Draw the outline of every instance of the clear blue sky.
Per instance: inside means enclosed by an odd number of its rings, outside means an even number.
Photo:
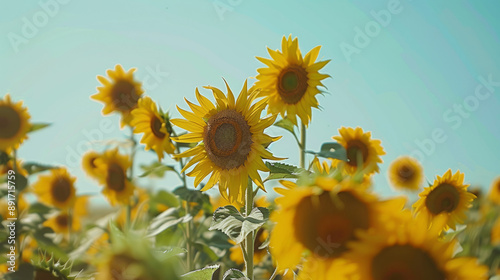
[[[176,116],[175,104],[187,108],[183,98],[194,99],[194,88],[206,85],[223,86],[223,76],[235,91],[239,91],[245,79],[256,75],[256,69],[262,66],[254,57],[267,56],[266,47],[278,49],[282,35],[298,36],[300,46],[304,53],[316,45],[323,45],[319,58],[332,60],[323,70],[333,77],[325,81],[329,94],[318,97],[323,110],[313,112],[313,121],[308,132],[308,149],[318,150],[322,142],[329,141],[341,126],[359,126],[372,132],[374,138],[381,139],[386,153],[380,174],[376,176],[376,191],[388,196],[392,192],[387,182],[386,170],[391,161],[401,155],[416,153],[422,159],[427,179],[442,174],[449,168],[463,170],[467,182],[488,188],[495,176],[500,175],[500,158],[498,153],[500,108],[500,62],[499,45],[500,24],[497,1],[386,1],[252,1],[248,0],[184,1],[150,0],[146,1],[43,0],[39,1],[4,1],[0,6],[0,94],[10,93],[15,100],[24,100],[34,122],[52,122],[52,127],[31,135],[19,152],[21,159],[66,165],[78,178],[79,193],[96,193],[101,189],[82,173],[77,157],[90,146],[86,143],[94,137],[106,139],[121,138],[124,132],[118,129],[118,116],[101,117],[102,104],[89,100],[98,85],[95,75],[103,75],[118,62],[126,68],[137,67],[136,78],[145,82],[146,93]],[[271,148],[275,155],[289,157],[287,162],[297,164],[298,157],[292,137],[286,135]],[[143,180],[143,184],[170,188],[180,184],[174,176],[169,174],[163,182]],[[146,162],[154,160],[155,154],[142,152],[139,161]],[[285,132],[277,128],[270,128],[268,134],[279,135]],[[98,135],[99,125],[107,127]],[[94,148],[101,149],[103,145],[93,144]],[[494,82],[481,82],[480,77]]]

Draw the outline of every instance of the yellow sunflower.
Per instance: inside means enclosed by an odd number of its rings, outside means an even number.
[[[347,153],[347,163],[344,167],[346,172],[353,174],[361,170],[365,175],[369,175],[375,172],[379,172],[378,164],[383,162],[380,156],[385,155],[385,153],[381,145],[381,141],[379,140],[371,139],[371,132],[363,132],[362,128],[358,127],[354,128],[349,128],[343,127],[339,129],[339,136],[331,137],[345,148]],[[357,170],[359,166],[361,169]]]
[[[176,156],[176,158],[193,157],[186,165],[182,172],[193,165],[198,164],[186,175],[195,177],[195,187],[209,174],[212,174],[202,191],[210,189],[218,182],[221,195],[232,204],[235,200],[242,204],[249,176],[257,186],[264,190],[264,186],[258,170],[265,172],[269,171],[262,159],[281,160],[272,155],[264,146],[279,139],[280,137],[273,138],[263,133],[264,129],[273,124],[276,119],[276,115],[261,119],[261,113],[267,104],[262,100],[253,104],[255,94],[247,92],[247,81],[236,100],[226,82],[227,96],[216,87],[205,87],[212,90],[216,101],[216,106],[207,98],[203,96],[196,90],[196,96],[201,106],[186,101],[194,113],[179,109],[179,112],[188,120],[180,119],[172,119],[171,123],[192,132],[172,139],[176,142],[191,143],[203,142],[196,146]]]
[[[388,171],[390,181],[394,187],[401,189],[413,190],[414,191],[419,189],[424,179],[423,169],[419,162],[415,159],[411,157],[407,156],[403,156],[398,158],[394,161],[391,164]]]
[[[464,185],[464,174],[457,171],[453,176],[451,170],[449,170],[441,177],[438,175],[432,186],[425,188],[419,195],[419,199],[413,206],[417,215],[423,215],[430,222],[439,214],[444,213],[447,218],[447,221],[444,230],[448,230],[450,228],[455,229],[456,224],[460,224],[464,222],[466,218],[466,210],[471,207],[471,203],[476,196],[466,190],[469,185]]]
[[[487,280],[487,268],[478,264],[477,260],[473,258],[452,258],[456,247],[456,240],[449,242],[440,241],[438,236],[447,218],[441,214],[439,218],[441,221],[428,228],[426,220],[418,217],[414,220],[408,212],[406,218],[399,226],[391,230],[384,230],[380,228],[358,232],[358,240],[349,244],[350,252],[346,254],[346,258],[358,266],[349,279],[378,280],[394,279],[409,280],[423,279],[434,280],[448,279],[461,280]]]
[[[130,200],[134,192],[135,187],[132,182],[131,183],[127,177],[127,170],[132,164],[132,163],[128,156],[119,154],[118,148],[106,151],[102,156],[95,160],[96,165],[99,173],[104,175],[98,178],[100,183],[104,186],[102,193],[108,200],[113,207],[115,204],[129,205],[131,201]]]
[[[22,101],[15,103],[12,102],[9,94],[6,94],[4,98],[0,100],[0,150],[18,149],[21,143],[27,138],[27,134],[31,127],[29,120],[31,118],[26,108],[22,106]]]
[[[489,200],[490,200],[496,204],[500,204],[500,177],[497,177],[492,183],[490,188],[488,196]]]
[[[157,153],[159,162],[163,159],[164,153],[173,154],[175,149],[175,147],[170,139],[170,135],[171,131],[169,131],[170,124],[159,113],[156,105],[150,97],[142,97],[138,103],[138,108],[133,110],[132,113],[133,118],[131,122],[132,127],[134,127],[134,133],[144,133],[141,143],[146,145],[145,150],[153,149]]]
[[[76,177],[71,176],[65,168],[50,169],[50,174],[44,175],[40,175],[37,182],[33,185],[34,193],[38,195],[40,201],[50,206],[54,206],[63,210],[72,207],[75,201],[75,194],[76,190],[73,183],[76,181]]]
[[[316,62],[321,46],[317,46],[310,51],[303,57],[299,48],[297,38],[292,39],[291,34],[288,39],[284,36],[282,39],[282,51],[267,49],[272,59],[258,57],[256,58],[268,67],[258,69],[257,80],[254,87],[261,90],[260,96],[264,96],[269,105],[267,110],[274,115],[280,113],[282,117],[286,117],[291,120],[294,124],[297,124],[296,116],[298,115],[304,125],[308,125],[312,115],[311,108],[318,108],[319,104],[315,96],[320,93],[318,86],[324,86],[321,81],[331,76],[317,72],[331,60]]]
[[[88,196],[81,196],[76,198],[72,211],[71,216],[68,211],[61,211],[48,219],[43,223],[44,226],[52,228],[55,233],[69,234],[68,233],[71,225],[71,231],[75,232],[81,230],[81,219],[88,214],[87,210],[88,206]]]
[[[103,76],[97,76],[98,81],[103,85],[97,88],[98,92],[90,97],[93,99],[105,103],[102,112],[105,116],[115,111],[122,113],[121,126],[122,127],[129,124],[132,118],[131,111],[137,107],[137,103],[140,97],[144,92],[142,88],[141,83],[134,80],[133,75],[136,69],[131,67],[126,73],[120,64],[116,65],[114,70],[108,69],[107,74],[110,80]]]
[[[387,225],[390,216],[395,215],[403,209],[405,202],[404,198],[385,201],[380,201],[373,195],[367,192],[367,186],[355,184],[348,179],[340,183],[329,177],[318,177],[314,186],[300,186],[291,188],[285,191],[285,195],[276,201],[278,209],[272,213],[271,220],[276,223],[271,235],[270,244],[270,251],[280,271],[287,269],[293,270],[302,263],[301,277],[305,279],[309,278],[317,280],[326,279],[342,279],[343,275],[354,268],[342,260],[342,255],[348,251],[347,243],[356,239],[355,232],[359,230],[365,230],[382,224]]]
[[[83,169],[90,177],[94,179],[98,179],[98,178],[103,175],[99,174],[99,170],[96,165],[95,161],[101,156],[101,154],[96,152],[97,151],[90,151],[86,153],[85,153],[82,158],[82,165]]]

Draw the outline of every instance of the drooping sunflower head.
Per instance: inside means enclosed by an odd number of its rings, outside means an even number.
[[[115,204],[130,205],[130,199],[134,192],[135,187],[129,180],[127,176],[127,170],[132,164],[128,156],[122,155],[118,152],[118,148],[106,151],[104,154],[95,161],[96,165],[99,170],[98,172],[103,175],[98,178],[100,183],[104,186],[102,193],[114,207]]]
[[[486,280],[487,268],[478,264],[476,259],[470,258],[453,258],[455,247],[455,241],[447,242],[440,240],[438,236],[445,218],[442,214],[439,221],[429,228],[426,220],[419,217],[413,219],[408,211],[406,218],[400,221],[398,226],[390,230],[382,227],[363,232],[358,232],[358,240],[350,243],[350,252],[346,254],[346,259],[357,265],[358,269],[354,270],[349,279],[380,280],[392,279],[407,280],[427,279],[432,280],[454,279],[459,280]]]
[[[381,140],[376,140],[371,138],[371,132],[363,132],[362,128],[358,127],[354,128],[349,128],[343,127],[339,129],[339,136],[331,137],[345,148],[347,153],[347,161],[345,167],[346,172],[353,174],[357,172],[362,172],[366,175],[369,175],[375,172],[379,172],[379,168],[378,164],[383,162],[381,158],[385,153],[381,145]]]
[[[12,102],[9,94],[6,94],[4,98],[0,100],[0,150],[18,149],[21,143],[27,138],[27,134],[30,129],[31,125],[29,122],[30,118],[31,118],[26,108],[22,106],[22,101],[15,103]]]
[[[105,103],[102,112],[105,116],[113,112],[118,112],[122,114],[121,127],[122,127],[131,122],[131,111],[137,107],[137,103],[140,97],[144,92],[142,88],[141,83],[134,80],[133,75],[136,69],[131,67],[126,73],[120,64],[116,65],[114,70],[108,69],[107,74],[109,80],[102,76],[97,76],[98,81],[103,85],[97,88],[98,92],[90,97],[93,99]]]
[[[140,99],[139,98],[138,107],[131,112],[133,117],[131,124],[134,128],[134,133],[144,133],[144,134],[140,142],[146,145],[146,150],[152,149],[157,153],[159,162],[164,158],[164,152],[166,152],[173,155],[175,147],[171,141],[170,136],[171,131],[169,121],[162,116],[161,116],[154,101],[149,97],[144,97]]]
[[[72,177],[65,168],[60,168],[56,169],[52,169],[48,175],[40,175],[37,182],[33,186],[34,191],[38,196],[40,201],[50,206],[57,207],[61,209],[68,209],[74,206],[76,189],[75,190],[74,183],[77,177]]]
[[[460,224],[464,222],[466,218],[466,210],[470,207],[475,195],[467,191],[468,185],[464,184],[464,174],[458,171],[453,175],[450,169],[441,177],[438,175],[432,186],[426,188],[419,194],[420,198],[413,206],[417,215],[422,215],[430,221],[443,212],[447,218],[447,222],[444,228],[446,230],[449,228],[455,229],[456,224]]]
[[[269,171],[262,159],[280,160],[272,155],[264,146],[279,139],[280,137],[273,138],[267,135],[262,131],[274,123],[276,116],[261,119],[261,114],[266,104],[263,100],[254,103],[255,93],[247,93],[247,85],[246,81],[236,101],[231,90],[227,84],[227,96],[220,90],[214,87],[205,87],[212,90],[216,101],[216,106],[207,98],[203,96],[196,90],[196,97],[201,105],[196,105],[186,100],[192,112],[179,109],[180,114],[186,119],[171,119],[173,124],[189,131],[189,133],[172,139],[175,141],[185,143],[197,143],[201,141],[198,145],[176,156],[177,158],[186,157],[193,157],[181,172],[192,166],[197,165],[186,175],[195,177],[195,187],[208,175],[212,174],[202,191],[210,189],[218,182],[221,195],[231,203],[235,201],[242,203],[249,176],[257,186],[264,189],[263,183],[258,171]]]
[[[395,161],[394,160],[391,164],[388,172],[390,181],[394,187],[401,189],[413,190],[418,190],[423,182],[424,176],[422,167],[419,162],[415,159],[408,156],[398,157]]]
[[[96,161],[101,155],[101,154],[95,151],[90,151],[86,153],[85,153],[82,158],[82,167],[83,169],[90,177],[94,179],[98,179],[102,175],[99,173],[99,169],[97,168]]]
[[[65,211],[63,211],[51,217],[44,222],[43,225],[52,229],[55,233],[59,233],[65,235],[69,233],[70,226],[72,232],[80,230],[81,226],[80,220],[79,219],[69,215],[69,213]]]
[[[500,204],[500,177],[498,177],[491,184],[488,196],[489,200],[495,203],[496,204]]]
[[[261,89],[260,95],[265,97],[269,104],[268,111],[273,114],[280,113],[282,117],[286,117],[291,120],[294,124],[297,124],[296,117],[298,115],[303,124],[307,125],[311,119],[311,107],[318,108],[319,104],[315,96],[320,92],[317,86],[324,86],[321,81],[330,76],[317,72],[322,68],[330,61],[328,60],[316,62],[321,46],[317,46],[303,57],[299,48],[297,38],[292,39],[291,34],[287,39],[284,35],[282,39],[282,51],[267,49],[272,59],[258,57],[256,58],[268,67],[258,69],[257,81],[253,87]]]

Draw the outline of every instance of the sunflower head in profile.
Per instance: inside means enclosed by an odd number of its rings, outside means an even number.
[[[85,153],[82,158],[82,167],[86,174],[90,176],[90,177],[94,179],[98,179],[101,175],[100,173],[99,175],[99,169],[97,168],[96,161],[101,155],[101,154],[95,151],[90,151],[86,153]]]
[[[27,138],[27,134],[31,127],[29,122],[30,116],[26,108],[22,106],[22,101],[15,103],[12,102],[9,94],[6,94],[4,98],[0,100],[0,150],[18,149],[21,143]]]
[[[413,218],[407,210],[405,219],[400,220],[399,226],[392,229],[381,227],[358,233],[358,240],[349,244],[351,250],[346,255],[346,259],[357,265],[358,269],[354,270],[349,279],[380,280],[392,279],[409,280],[425,279],[432,280],[452,279],[461,280],[487,280],[487,267],[478,264],[475,258],[452,258],[456,247],[455,240],[446,242],[438,238],[439,234],[446,219],[442,214],[433,225],[429,228],[426,220],[421,217]]]
[[[134,133],[144,133],[144,134],[140,142],[146,145],[145,150],[153,149],[157,153],[159,162],[163,159],[164,153],[173,154],[175,149],[175,147],[171,141],[170,136],[172,130],[168,118],[161,116],[154,101],[149,97],[144,97],[140,99],[139,98],[138,107],[132,111],[133,118],[131,122],[132,127],[134,127]]]
[[[466,210],[471,207],[471,203],[475,197],[475,195],[467,191],[468,185],[464,184],[464,174],[458,171],[453,175],[451,170],[449,170],[441,177],[438,175],[432,186],[425,188],[419,195],[419,199],[413,206],[413,207],[418,215],[422,215],[431,222],[437,216],[443,213],[447,218],[447,222],[443,230],[447,230],[450,228],[455,229],[456,224],[460,224],[464,222],[466,218]]]
[[[76,190],[73,183],[76,181],[76,177],[72,177],[65,168],[59,168],[57,169],[52,169],[48,175],[40,175],[37,182],[33,185],[34,193],[38,195],[40,201],[50,206],[53,206],[64,210],[74,206],[75,198],[75,194]]]
[[[98,173],[103,175],[98,178],[100,183],[105,187],[102,191],[103,194],[108,200],[113,207],[115,204],[130,205],[130,199],[134,192],[135,187],[129,180],[127,176],[127,171],[132,163],[128,156],[122,155],[118,152],[118,148],[106,151],[104,154],[95,161],[96,165],[99,170]]]
[[[137,107],[137,103],[140,97],[144,92],[142,88],[141,83],[134,80],[133,75],[136,69],[131,67],[126,73],[120,64],[116,65],[114,70],[108,69],[107,74],[109,80],[102,76],[97,76],[98,81],[103,85],[97,88],[98,92],[90,97],[93,99],[104,103],[104,107],[102,111],[103,115],[107,115],[113,112],[118,112],[122,114],[121,127],[129,124],[132,118],[131,111]]]
[[[488,195],[488,199],[496,204],[499,204],[500,206],[500,177],[498,177],[492,182]]]
[[[294,124],[297,124],[296,116],[299,116],[303,124],[308,125],[312,115],[311,108],[318,108],[319,104],[315,96],[320,92],[318,86],[324,86],[321,81],[331,76],[317,72],[321,69],[330,61],[328,60],[316,62],[321,46],[317,46],[310,51],[303,57],[299,48],[297,38],[292,39],[291,34],[287,39],[284,35],[282,39],[282,51],[267,49],[272,59],[258,57],[256,58],[268,67],[258,69],[257,80],[254,87],[261,90],[260,96],[264,96],[269,104],[268,111],[273,114],[280,113],[282,117],[286,117],[291,120]]]
[[[195,187],[208,175],[212,175],[202,190],[203,192],[211,188],[218,182],[221,195],[225,199],[232,203],[236,201],[242,204],[249,176],[260,189],[265,189],[258,171],[269,171],[262,159],[280,160],[271,154],[265,147],[272,142],[277,140],[281,137],[272,138],[262,131],[274,123],[276,115],[261,119],[261,113],[267,104],[263,99],[255,103],[255,93],[247,93],[247,85],[246,81],[236,101],[231,90],[227,84],[227,96],[220,90],[214,87],[205,87],[212,90],[216,101],[215,105],[207,98],[203,96],[196,90],[196,96],[200,105],[194,104],[186,100],[192,112],[178,110],[185,119],[171,119],[173,124],[189,131],[189,133],[172,139],[182,143],[202,143],[176,156],[175,158],[192,157],[182,171],[196,164],[194,168],[186,175],[195,177]]]
[[[373,195],[367,192],[368,186],[359,185],[347,180],[340,182],[328,177],[318,177],[314,186],[297,186],[289,189],[285,192],[285,196],[276,201],[278,209],[271,216],[271,220],[276,223],[270,237],[270,250],[280,270],[289,269],[293,270],[303,261],[301,275],[306,275],[312,279],[342,279],[342,275],[352,268],[344,263],[341,258],[348,250],[347,243],[356,240],[355,233],[360,230],[365,230],[385,223],[387,216],[401,211],[405,202],[402,198],[381,202]]]
[[[383,162],[381,158],[385,153],[381,145],[381,140],[376,140],[371,138],[371,132],[363,132],[362,128],[358,127],[354,128],[349,128],[343,127],[339,129],[339,136],[332,137],[332,139],[336,140],[346,149],[347,157],[347,161],[344,167],[346,172],[350,174],[353,174],[357,172],[363,172],[365,175],[369,175],[375,172],[379,172],[378,164]]]
[[[407,156],[403,156],[398,158],[394,161],[390,165],[388,173],[389,175],[389,179],[393,186],[399,189],[403,189],[410,190],[414,191],[419,189],[424,179],[423,169],[419,162],[415,159],[411,157]]]

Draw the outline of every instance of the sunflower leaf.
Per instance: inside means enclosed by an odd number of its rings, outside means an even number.
[[[232,268],[228,270],[227,270],[225,274],[223,276],[223,280],[246,280],[248,279],[241,271],[237,269]]]
[[[345,149],[341,144],[334,142],[329,142],[327,143],[323,143],[320,149],[320,152],[306,151],[306,153],[312,154],[318,156],[318,157],[329,158],[339,159],[340,160],[347,161],[347,154]]]
[[[242,242],[247,235],[261,227],[269,218],[269,209],[262,207],[257,207],[253,209],[249,216],[243,217],[235,207],[231,205],[228,205],[223,207],[219,207],[214,213],[212,222],[209,230],[219,230],[223,232],[232,240],[237,244]]]
[[[45,128],[51,125],[50,123],[33,123],[30,128],[28,132],[29,133],[37,131]]]
[[[220,265],[212,265],[201,269],[189,272],[183,275],[181,275],[180,279],[183,280],[211,280],[212,278],[213,273],[218,269],[219,269]]]
[[[287,118],[283,118],[274,124],[274,126],[275,126],[285,129],[295,135],[295,133],[294,129],[295,125]]]
[[[273,163],[269,162],[265,162],[266,166],[269,168],[270,172],[269,176],[265,179],[265,181],[277,179],[290,178],[298,178],[301,174],[309,172],[304,169],[296,166],[280,163],[273,162]]]
[[[140,167],[144,172],[138,177],[145,177],[147,176],[158,177],[160,178],[164,176],[165,172],[170,171],[176,171],[174,167],[173,166],[165,165],[161,163],[157,162],[153,162],[152,164],[148,165],[141,165]]]
[[[191,220],[193,216],[189,215],[181,216],[179,214],[179,208],[170,208],[160,214],[153,219],[150,224],[147,231],[147,237],[152,237],[157,235],[169,228],[177,225],[181,223],[185,223]]]

